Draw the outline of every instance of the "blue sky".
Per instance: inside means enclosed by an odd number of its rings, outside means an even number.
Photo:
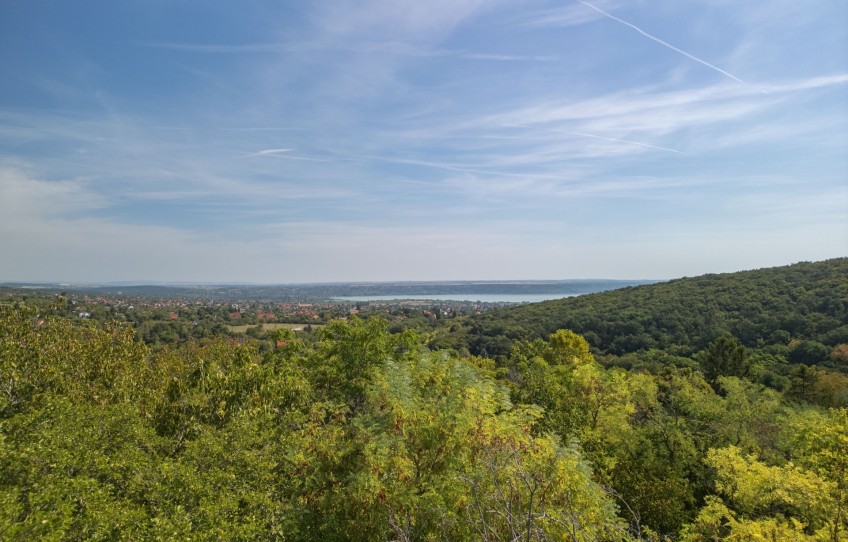
[[[378,280],[611,278],[668,278],[848,256],[848,3],[829,0],[678,0],[508,1],[484,0],[271,2],[267,1],[214,2],[185,0],[61,1],[0,2],[0,280],[97,281],[299,282]]]

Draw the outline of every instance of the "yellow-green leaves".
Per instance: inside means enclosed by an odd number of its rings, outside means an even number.
[[[581,336],[569,330],[561,329],[550,336],[550,349],[548,361],[555,364],[568,364],[576,366],[595,362],[590,352],[588,342]]]
[[[623,526],[615,516],[615,507],[603,489],[592,480],[591,470],[576,446],[563,447],[555,436],[535,434],[543,411],[535,406],[511,407],[505,389],[475,367],[460,360],[429,354],[405,361],[389,361],[376,373],[362,414],[354,420],[362,442],[362,468],[358,468],[347,493],[373,528],[380,524],[391,539],[427,539],[439,533],[450,539],[515,540],[567,539],[584,541],[612,538],[623,534]]]
[[[753,457],[743,454],[737,447],[730,447],[712,450],[708,453],[708,463],[716,472],[715,486],[717,495],[708,499],[695,521],[684,530],[684,541],[715,540],[785,540],[836,541],[848,539],[845,533],[844,502],[840,502],[840,482],[825,472],[816,472],[790,462],[783,465],[768,465]]]

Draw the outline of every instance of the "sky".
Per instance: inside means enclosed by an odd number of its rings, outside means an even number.
[[[604,278],[662,279],[848,257],[848,3],[831,0],[559,0],[324,0],[320,2],[172,0],[0,1],[0,281],[127,281],[276,283],[345,281]]]

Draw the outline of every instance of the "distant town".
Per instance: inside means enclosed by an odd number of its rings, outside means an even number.
[[[77,285],[54,283],[8,283],[0,285],[0,300],[32,305],[64,316],[108,322],[118,321],[132,324],[141,340],[154,346],[173,344],[190,339],[202,339],[218,335],[228,335],[234,340],[249,338],[263,341],[266,347],[273,346],[272,331],[283,328],[307,334],[330,321],[355,316],[364,317],[379,316],[387,320],[394,331],[435,326],[443,320],[482,313],[542,294],[565,297],[641,284],[648,281],[574,280],[566,281],[341,283],[261,286],[244,285],[188,286],[146,285]],[[433,299],[409,298],[433,295]],[[471,300],[478,295],[486,300]],[[444,299],[453,295],[460,299]]]
[[[13,284],[0,286],[0,300],[36,306],[45,312],[87,320],[129,322],[136,330],[136,337],[153,346],[173,344],[192,339],[200,340],[223,335],[239,342],[248,339],[259,340],[265,348],[273,346],[272,331],[283,328],[308,334],[328,321],[356,316],[380,316],[388,320],[396,331],[409,327],[435,325],[438,321],[464,315],[478,314],[510,303],[498,302],[440,301],[402,299],[374,301],[351,301],[319,297],[315,294],[363,293],[358,289],[347,290],[337,287],[261,287],[239,286],[203,287],[131,286],[93,286],[75,287],[59,284]]]

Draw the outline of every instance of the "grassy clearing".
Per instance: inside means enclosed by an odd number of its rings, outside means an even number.
[[[228,326],[231,332],[236,333],[245,333],[249,328],[261,325],[265,331],[269,331],[279,329],[288,329],[294,331],[302,331],[307,325],[311,325],[313,330],[321,327],[321,324],[310,324],[302,323],[304,324],[282,323],[264,323],[262,324],[236,325],[230,325]]]

